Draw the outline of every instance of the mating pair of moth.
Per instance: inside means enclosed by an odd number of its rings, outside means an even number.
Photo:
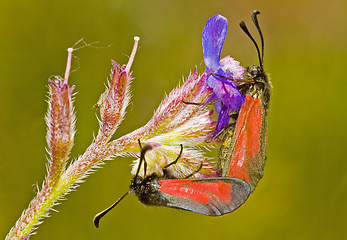
[[[267,135],[267,114],[269,106],[271,83],[264,71],[263,61],[264,57],[264,41],[257,17],[260,11],[253,11],[252,20],[258,31],[261,41],[261,51],[257,43],[249,32],[244,22],[239,23],[242,29],[253,42],[257,50],[260,65],[251,66],[246,69],[243,79],[232,79],[212,73],[212,74],[238,83],[238,89],[246,99],[239,111],[231,116],[230,124],[222,130],[222,144],[220,149],[218,166],[219,172],[219,177],[196,179],[192,178],[200,169],[196,170],[183,179],[168,179],[165,175],[166,169],[178,162],[183,149],[181,144],[181,151],[176,160],[164,167],[164,176],[159,178],[155,173],[148,176],[140,177],[139,173],[142,163],[146,166],[145,157],[146,152],[153,147],[148,145],[142,146],[139,139],[141,153],[139,166],[135,175],[131,182],[129,191],[108,208],[96,215],[94,219],[94,225],[98,228],[100,219],[120,202],[128,193],[135,193],[141,202],[147,205],[163,206],[191,211],[210,216],[217,216],[229,213],[240,207],[254,190],[262,177],[266,157]]]

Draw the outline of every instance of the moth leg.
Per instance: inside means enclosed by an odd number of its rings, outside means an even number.
[[[166,177],[168,175],[167,170],[167,168],[177,163],[182,154],[183,150],[183,146],[184,145],[180,144],[181,149],[179,154],[177,158],[175,158],[177,159],[167,165],[163,167],[163,172]]]
[[[207,103],[202,103],[188,102],[184,100],[181,101],[185,104],[196,105],[202,106],[205,105],[205,106],[208,105],[212,105],[217,102],[220,102],[220,100],[217,100],[211,101]]]
[[[237,83],[253,83],[255,82],[254,79],[235,79],[225,76],[214,73],[211,73],[211,75],[212,75],[223,78],[229,80],[230,80]]]
[[[140,148],[141,151],[140,156],[140,160],[138,168],[136,174],[134,178],[136,179],[139,173],[141,167],[142,161],[144,164],[144,177],[146,177],[147,163],[145,159],[145,155],[146,151],[150,150],[151,148],[152,150],[152,146],[148,145],[146,145],[142,147],[140,139],[138,139],[138,141]]]
[[[193,172],[185,177],[185,178],[189,178],[196,174],[197,173],[202,169],[203,163],[202,161],[198,169]]]

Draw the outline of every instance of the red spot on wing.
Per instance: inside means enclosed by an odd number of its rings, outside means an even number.
[[[246,95],[245,99],[246,99],[244,104],[242,106],[240,110],[239,115],[237,122],[237,124],[235,128],[235,134],[241,132],[243,126],[244,125],[240,123],[244,123],[246,120],[246,113],[251,109],[252,101],[252,97],[250,95]]]
[[[245,131],[247,136],[247,140],[246,149],[248,157],[253,158],[256,156],[259,151],[260,143],[260,135],[262,123],[263,123],[262,118],[262,106],[261,102],[259,98],[254,98],[252,104],[253,102],[252,107],[248,115],[248,119]]]
[[[250,183],[250,171],[254,169],[248,169],[250,161],[252,161],[255,157],[259,151],[260,145],[260,136],[262,124],[262,104],[260,99],[247,95],[246,100],[241,109],[239,115],[235,129],[235,139],[234,150],[228,171],[228,177],[238,178]]]
[[[210,198],[215,198],[217,197],[227,204],[231,202],[232,185],[228,183],[221,181],[214,182],[210,181],[197,180],[191,179],[166,179],[164,180],[159,180],[160,187],[159,191],[167,194],[174,197],[184,199],[189,199],[189,200],[204,204],[208,204],[210,202]]]

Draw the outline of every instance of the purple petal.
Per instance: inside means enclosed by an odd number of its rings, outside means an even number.
[[[230,88],[227,95],[228,95],[227,97],[222,100],[225,105],[229,110],[234,111],[235,111],[241,108],[242,105],[245,101],[245,99],[243,95],[239,92],[237,88]],[[228,86],[227,84],[226,86]]]
[[[203,30],[202,37],[202,44],[203,48],[204,60],[206,66],[207,72],[212,72],[218,69],[219,67],[220,56],[221,52],[226,36],[228,26],[228,22],[226,18],[220,15],[215,15],[208,20]]]
[[[213,75],[211,74],[208,79],[207,82],[208,87],[213,88],[215,88],[218,84],[223,83],[228,84],[234,87],[235,87],[235,81],[232,80],[227,78],[232,78],[232,75],[228,73],[223,71],[222,69],[218,69],[215,73],[220,76]],[[223,76],[225,77],[222,77]]]
[[[231,85],[235,87],[235,81],[231,80],[232,79],[233,79],[233,76],[231,72],[227,72],[223,71],[220,67],[215,73],[220,76],[218,76],[214,75],[214,78],[216,81],[223,82],[223,83]],[[221,76],[225,76],[223,77],[219,77]],[[231,79],[227,79],[230,78],[231,78]]]
[[[235,86],[216,81],[215,83],[215,87],[213,89],[213,93],[215,94],[216,98],[217,99],[221,100],[223,104],[227,106],[227,108],[231,111],[235,111],[239,109],[245,100],[243,96]]]
[[[222,109],[223,103],[220,101],[219,101],[214,104],[217,115],[219,115]]]
[[[213,135],[214,136],[220,132],[223,128],[229,124],[230,119],[229,112],[225,105],[223,105],[220,114],[218,115],[218,119],[216,127],[214,132]]]
[[[207,85],[208,87],[213,89],[214,88],[216,87],[216,84],[218,84],[218,80],[214,75],[210,75],[207,80]]]

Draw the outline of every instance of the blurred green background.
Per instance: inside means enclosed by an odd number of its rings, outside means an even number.
[[[255,8],[263,13],[259,17],[265,38],[265,68],[270,74],[274,86],[269,116],[268,157],[264,178],[244,206],[232,214],[215,218],[173,209],[144,207],[133,194],[126,199],[102,221],[100,229],[95,229],[91,223],[94,215],[127,191],[131,179],[130,168],[131,158],[117,158],[89,177],[78,189],[67,196],[68,200],[55,207],[60,213],[52,212],[31,239],[220,239],[347,239],[347,173],[346,141],[347,131],[345,90],[347,86],[346,72],[347,46],[347,2],[343,0],[317,1],[282,1],[258,0],[242,1],[230,0],[218,1],[196,0],[191,1],[123,0],[47,1],[43,0],[21,1],[0,0],[0,7],[0,110],[0,238],[4,237],[34,196],[36,183],[41,186],[45,176],[46,162],[45,121],[47,90],[47,80],[50,76],[64,74],[67,51],[80,37],[90,43],[98,40],[97,48],[85,48],[74,53],[79,58],[73,62],[73,69],[79,69],[71,74],[70,82],[76,86],[77,131],[73,153],[74,158],[83,152],[91,141],[98,128],[93,106],[97,101],[111,69],[110,59],[125,64],[132,48],[134,35],[141,36],[140,47],[133,65],[132,101],[125,119],[115,137],[120,136],[145,124],[164,96],[197,65],[200,72],[204,69],[201,42],[201,32],[208,18],[219,12],[229,19],[229,29],[222,56],[230,54],[245,66],[257,63],[255,48],[237,25],[242,20],[246,20],[252,31],[250,15]]]

